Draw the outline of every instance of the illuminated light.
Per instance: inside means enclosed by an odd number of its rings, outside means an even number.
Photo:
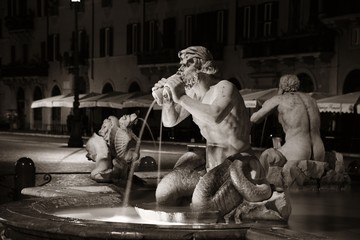
[[[71,0],[72,3],[77,2],[81,2],[81,0]]]

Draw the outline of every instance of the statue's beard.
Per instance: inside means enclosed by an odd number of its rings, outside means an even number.
[[[199,78],[198,73],[194,72],[195,73],[188,74],[187,76],[183,76],[183,80],[185,85],[185,89],[189,90],[190,89],[196,84],[199,82]]]

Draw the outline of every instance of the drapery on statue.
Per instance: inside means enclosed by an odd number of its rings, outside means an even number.
[[[269,199],[272,195],[272,190],[265,178],[264,170],[259,161],[253,154],[249,143],[250,125],[249,117],[242,97],[236,87],[230,82],[226,80],[219,80],[215,78],[216,69],[212,55],[206,48],[199,46],[191,46],[179,52],[180,66],[177,73],[167,79],[163,78],[156,83],[153,88],[153,93],[164,87],[163,103],[160,98],[155,98],[163,108],[162,120],[165,127],[173,127],[190,115],[192,116],[194,122],[198,125],[202,135],[206,140],[206,159],[192,152],[184,154],[177,162],[173,171],[166,175],[158,185],[156,192],[157,203],[164,205],[178,205],[190,201],[192,206],[198,209],[217,210],[224,216],[232,213],[245,202],[260,202]]]
[[[96,168],[91,173],[91,178],[98,182],[124,182],[127,180],[129,171],[129,165],[132,161],[136,161],[139,157],[139,153],[135,151],[136,144],[138,140],[137,136],[132,132],[132,127],[136,122],[138,116],[134,113],[129,115],[123,115],[119,120],[114,116],[110,116],[104,120],[98,135],[94,133],[92,137],[88,141],[86,145],[86,150],[88,151],[87,158],[92,161],[96,162]]]
[[[285,75],[280,78],[278,95],[276,95],[264,103],[261,109],[254,113],[251,117],[251,122],[256,123],[261,121],[275,109],[278,114],[278,119],[285,133],[285,144],[276,149],[272,148],[265,150],[260,157],[260,161],[267,172],[269,166],[277,166],[282,167],[286,165],[290,166],[294,163],[301,160],[312,160],[324,162],[325,152],[323,143],[320,134],[320,114],[315,100],[310,95],[298,91],[300,86],[300,82],[296,75]]]

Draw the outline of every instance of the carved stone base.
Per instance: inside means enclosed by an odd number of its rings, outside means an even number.
[[[227,223],[234,221],[239,224],[243,222],[264,221],[280,221],[287,222],[291,212],[291,204],[286,192],[281,192],[274,191],[270,199],[264,201],[258,202],[249,202],[244,200],[239,206],[225,217]]]
[[[236,208],[222,218],[218,211],[205,211],[194,209],[188,206],[180,207],[159,206],[154,203],[149,203],[137,205],[135,208],[136,211],[142,219],[152,221],[174,223],[197,223],[202,224],[207,223],[207,224],[224,222],[227,223],[234,223],[239,224],[244,222],[265,221],[276,221],[287,222],[291,212],[291,207],[290,202],[285,192],[278,192],[274,191],[270,199],[259,202],[249,202],[245,200]]]
[[[335,152],[326,152],[326,156],[324,162],[310,160],[290,161],[286,163],[284,167],[270,166],[268,171],[267,180],[274,185],[276,189],[288,189],[291,191],[300,191],[304,190],[317,191],[339,191],[350,190],[351,179],[345,171],[343,158],[342,154]]]

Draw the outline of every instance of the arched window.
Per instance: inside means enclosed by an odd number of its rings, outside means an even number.
[[[107,83],[103,86],[102,93],[106,93],[113,92],[113,88],[111,84],[109,83]]]
[[[141,90],[139,85],[135,82],[133,82],[130,86],[128,92],[131,92],[129,93],[134,92],[140,92]]]
[[[111,108],[107,108],[103,107],[105,108],[101,108],[101,113],[102,119],[104,119],[111,115],[114,115],[115,110]],[[107,83],[103,86],[102,93],[108,93],[113,92],[113,88],[111,84],[109,83]]]
[[[311,92],[315,91],[314,83],[313,82],[311,78],[308,74],[304,73],[301,73],[297,75],[297,76],[300,81],[300,87],[299,91],[304,92]]]
[[[61,108],[59,107],[53,107],[51,113],[51,118],[52,122],[56,124],[56,123],[60,123],[61,117]],[[51,96],[54,96],[61,95],[61,92],[58,86],[54,86],[51,93]]]
[[[343,94],[349,93],[352,92],[360,91],[360,70],[358,69],[351,71],[347,76],[344,82],[343,89]]]
[[[17,91],[16,99],[17,101],[17,122],[18,126],[16,126],[20,129],[22,129],[24,128],[25,118],[25,93],[23,88],[19,87]]]
[[[78,82],[78,88],[79,94],[83,94],[87,93],[87,85],[85,79],[83,77],[79,77]]]
[[[36,129],[41,129],[42,127],[42,108],[34,108],[33,111],[33,116],[34,126],[32,126]],[[33,101],[38,100],[43,98],[43,95],[41,90],[40,87],[37,86],[34,91],[33,96]]]

